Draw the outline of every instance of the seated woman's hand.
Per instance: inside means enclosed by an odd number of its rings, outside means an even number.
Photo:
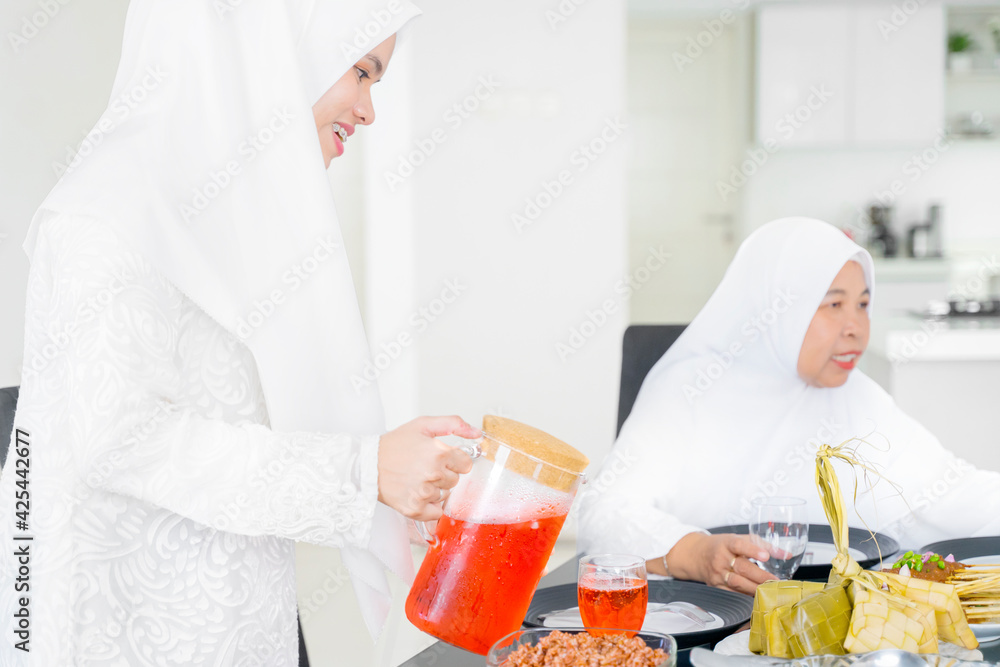
[[[441,507],[449,489],[458,483],[459,474],[469,472],[472,467],[472,458],[460,449],[451,447],[436,439],[437,436],[456,435],[465,438],[476,438],[482,435],[480,431],[456,416],[444,417],[420,417],[383,435],[380,440],[378,458],[378,500],[409,518],[424,521],[437,520],[442,514]]]
[[[749,561],[750,557],[765,562],[769,557],[767,551],[754,543],[749,537],[733,534],[708,535],[701,533],[690,533],[679,540],[667,555],[667,564],[671,575],[680,579],[700,581],[712,586],[753,595],[758,584],[777,578]]]

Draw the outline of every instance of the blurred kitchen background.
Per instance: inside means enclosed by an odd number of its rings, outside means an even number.
[[[423,0],[424,13],[375,92],[378,123],[357,133],[330,171],[391,427],[422,414],[457,413],[476,423],[484,413],[502,414],[542,428],[587,452],[596,468],[614,440],[622,332],[629,323],[689,322],[708,298],[743,237],[770,219],[792,215],[813,216],[838,225],[877,256],[872,340],[863,367],[950,448],[978,466],[1000,471],[1000,66],[1000,3],[911,0],[750,2],[743,0],[516,0],[500,3]],[[119,54],[126,0],[8,0],[0,11],[0,194],[0,386],[19,384],[27,261],[20,247],[29,219],[106,105]],[[354,657],[350,664],[397,665],[432,641],[409,626],[398,610],[376,646],[367,641],[333,553],[305,546],[300,551],[300,600],[314,666]],[[336,646],[331,624],[357,628],[352,647]],[[575,553],[571,521],[554,561]],[[413,344],[393,347],[405,332]]]

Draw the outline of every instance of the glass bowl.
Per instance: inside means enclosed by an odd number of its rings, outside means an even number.
[[[516,631],[502,638],[493,645],[486,657],[486,667],[504,667],[509,656],[521,646],[533,646],[553,632],[558,631],[568,634],[578,634],[588,632],[583,629],[534,628]],[[645,641],[646,645],[653,649],[661,649],[667,653],[668,658],[656,667],[675,667],[677,660],[677,645],[673,637],[655,632],[639,632],[635,636]],[[599,628],[605,632],[626,634],[625,630]]]

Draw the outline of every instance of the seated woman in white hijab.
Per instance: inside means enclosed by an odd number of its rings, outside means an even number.
[[[882,468],[884,476],[902,488],[902,498],[886,483],[877,484],[871,493],[859,493],[858,515],[849,510],[851,526],[881,531],[914,548],[939,539],[1000,534],[1000,473],[976,470],[943,448],[932,434],[898,408],[888,394],[855,367],[868,342],[871,298],[877,298],[870,255],[831,225],[815,220],[793,217],[766,224],[748,237],[705,307],[648,374],[613,449],[581,500],[580,551],[630,553],[646,557],[649,571],[749,593],[770,576],[748,559],[769,557],[746,537],[706,534],[710,527],[747,523],[753,498],[776,495],[806,498],[810,523],[827,523],[815,486],[815,452],[820,444],[837,445],[852,437],[865,437],[873,446],[860,445],[859,454]],[[849,503],[854,473],[838,460],[836,468]]]
[[[128,10],[121,61],[109,105],[90,136],[95,148],[63,177],[34,217],[25,247],[31,260],[23,376],[12,449],[0,481],[0,614],[5,620],[0,665],[296,665],[295,540],[340,548],[368,627],[377,635],[391,604],[386,568],[409,580],[413,571],[403,516],[436,520],[447,491],[472,464],[467,455],[434,439],[448,433],[474,438],[480,433],[457,417],[421,418],[386,434],[377,387],[351,381],[362,376],[369,354],[325,168],[349,143],[354,128],[374,121],[370,90],[388,67],[399,28],[419,12],[409,2],[133,0]]]

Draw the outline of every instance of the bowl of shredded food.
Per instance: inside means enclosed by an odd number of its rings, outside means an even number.
[[[625,630],[598,629],[602,634],[593,635],[584,630],[560,630],[539,628],[516,631],[506,636],[493,645],[486,658],[487,667],[589,667],[593,665],[613,665],[617,667],[676,667],[677,645],[671,636],[650,632],[641,632],[632,637],[628,637]]]

